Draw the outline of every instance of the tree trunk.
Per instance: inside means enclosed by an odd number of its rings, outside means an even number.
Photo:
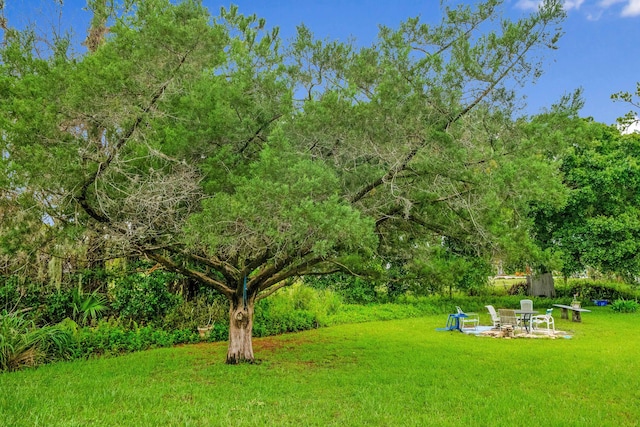
[[[246,308],[241,300],[232,300],[230,305],[229,342],[226,364],[236,364],[244,362],[252,363],[254,359],[252,344],[252,333],[254,309],[254,300],[250,298],[246,303]]]

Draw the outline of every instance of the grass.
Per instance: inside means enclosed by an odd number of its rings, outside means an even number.
[[[556,318],[557,328],[570,332],[573,339],[522,339],[510,340],[472,337],[455,332],[436,332],[434,328],[444,326],[446,315],[400,320],[343,325],[300,333],[254,340],[255,355],[263,361],[257,365],[226,366],[223,362],[226,351],[226,343],[193,345],[135,353],[116,358],[52,364],[33,370],[0,374],[0,426],[288,426],[429,426],[478,425],[509,426],[529,424],[623,426],[637,425],[640,414],[638,380],[640,337],[637,332],[638,314],[616,314],[605,306],[584,314],[582,324]]]

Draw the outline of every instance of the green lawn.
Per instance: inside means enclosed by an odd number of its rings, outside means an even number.
[[[404,320],[353,324],[255,340],[255,355],[263,361],[260,365],[224,366],[225,342],[148,351],[116,358],[55,364],[28,371],[0,374],[0,425],[5,426],[315,426],[458,426],[462,425],[511,426],[531,425],[562,426],[635,426],[640,418],[639,357],[638,314],[613,314],[609,308],[597,308],[591,313],[584,313],[581,325],[556,317],[557,328],[571,333],[572,339],[497,339],[468,336],[455,332],[436,332],[434,328],[444,326],[446,315]]]

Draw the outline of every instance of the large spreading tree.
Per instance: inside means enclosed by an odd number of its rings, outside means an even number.
[[[586,119],[575,119],[565,125],[563,138],[568,144],[567,152],[562,155],[562,169],[565,184],[569,190],[567,202],[564,206],[540,204],[534,210],[534,236],[542,248],[551,250],[557,253],[562,262],[561,270],[567,276],[591,267],[601,272],[617,274],[634,283],[640,274],[640,187],[640,133],[623,135],[617,127],[609,126]]]
[[[295,39],[283,46],[276,29],[266,30],[264,20],[240,15],[234,6],[214,18],[198,1],[143,0],[120,2],[88,1],[94,16],[84,49],[76,49],[63,34],[41,45],[35,31],[12,29],[6,22],[0,57],[0,138],[2,199],[49,224],[49,233],[68,238],[99,239],[113,256],[126,253],[142,255],[225,295],[230,301],[229,363],[254,360],[251,338],[254,304],[299,276],[360,271],[372,258],[428,256],[429,248],[447,243],[471,253],[499,250],[503,241],[516,241],[526,234],[525,213],[531,201],[553,199],[563,192],[552,153],[555,148],[543,129],[533,136],[515,116],[522,100],[514,90],[539,76],[542,55],[556,44],[564,14],[560,0],[543,0],[538,11],[515,22],[504,18],[502,0],[485,0],[474,6],[443,7],[441,19],[435,26],[411,18],[395,29],[381,27],[378,40],[370,48],[316,40],[307,28],[301,26]]]

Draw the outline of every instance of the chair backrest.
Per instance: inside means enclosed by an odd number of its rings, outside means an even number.
[[[495,309],[492,305],[489,305],[485,306],[488,310],[493,321],[494,321],[500,318],[499,317]]]
[[[529,299],[523,299],[525,300],[520,300],[520,304],[521,310],[533,311],[533,301]]]
[[[500,319],[502,325],[511,325],[515,327],[517,324],[517,318],[516,320],[515,310],[511,309],[499,309],[498,312]]]

